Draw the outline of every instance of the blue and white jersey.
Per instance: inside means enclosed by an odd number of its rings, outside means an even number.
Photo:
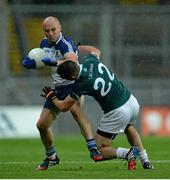
[[[47,57],[50,57],[55,62],[59,60],[65,59],[64,58],[64,57],[67,53],[71,52],[76,54],[76,55],[78,54],[78,50],[76,45],[74,43],[71,38],[62,35],[62,33],[61,32],[59,40],[58,41],[52,44],[50,44],[47,38],[44,38],[40,44],[40,48],[43,48],[45,51],[47,55]],[[52,67],[52,77],[54,81],[55,86],[57,87],[74,83],[74,81],[66,80],[61,78],[56,72],[56,67]]]

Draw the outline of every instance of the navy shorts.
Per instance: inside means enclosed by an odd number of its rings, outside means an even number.
[[[64,100],[70,93],[72,89],[73,85],[74,84],[69,84],[69,85],[57,87],[54,87],[56,88],[52,90],[54,90],[56,95],[60,100]],[[44,108],[45,108],[55,111],[57,109],[55,105],[54,107],[54,105],[50,100],[46,100],[44,104]]]

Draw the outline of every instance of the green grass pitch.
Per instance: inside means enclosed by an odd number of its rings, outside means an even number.
[[[170,141],[169,137],[142,137],[143,143],[147,150],[150,158],[153,162],[154,168],[153,170],[144,170],[141,165],[139,159],[137,161],[137,169],[133,171],[126,170],[128,165],[124,166],[125,162],[119,159],[100,162],[96,163],[91,160],[84,140],[80,135],[75,136],[60,136],[56,137],[55,142],[57,149],[59,155],[61,159],[60,165],[52,167],[45,171],[36,171],[35,169],[44,157],[44,149],[39,139],[0,139],[0,179],[152,179],[170,179]],[[117,137],[113,145],[114,146],[129,147],[127,142],[125,136],[122,135]]]

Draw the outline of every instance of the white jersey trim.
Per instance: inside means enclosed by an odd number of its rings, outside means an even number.
[[[63,37],[61,32],[60,31],[60,36],[58,40],[57,39],[56,44],[58,44],[58,43],[61,39]]]
[[[72,47],[69,42],[65,40],[63,36],[62,35],[61,41],[67,45],[68,46],[68,50],[74,52]]]

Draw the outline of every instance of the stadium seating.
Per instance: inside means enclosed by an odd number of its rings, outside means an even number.
[[[8,32],[9,36],[9,56],[10,68],[11,72],[14,72],[16,74],[21,74],[23,70],[21,64],[21,55],[19,49],[19,44],[16,31],[15,28],[13,19],[12,16],[9,20],[9,34]]]

